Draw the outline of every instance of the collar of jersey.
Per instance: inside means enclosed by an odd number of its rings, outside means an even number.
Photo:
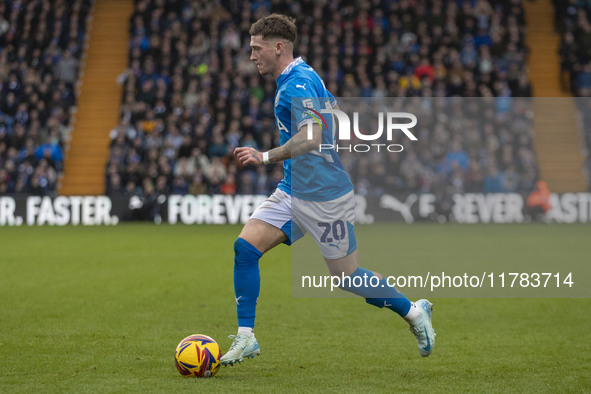
[[[281,75],[285,75],[289,73],[294,67],[305,62],[303,60],[301,57],[299,57],[295,59],[282,71]]]

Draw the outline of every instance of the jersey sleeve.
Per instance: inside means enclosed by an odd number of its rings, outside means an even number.
[[[290,110],[292,115],[292,123],[295,127],[294,132],[296,132],[303,126],[309,122],[319,118],[321,107],[321,100],[312,89],[309,80],[301,83],[293,82],[288,86],[287,91],[288,96],[291,98],[291,106]]]

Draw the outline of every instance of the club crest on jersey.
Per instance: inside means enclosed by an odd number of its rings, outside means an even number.
[[[313,118],[320,127],[323,130],[323,126],[328,131],[328,127],[326,121],[322,115],[318,112],[311,108],[303,114],[303,116],[308,115]],[[308,139],[312,139],[312,132],[309,128],[308,133]]]

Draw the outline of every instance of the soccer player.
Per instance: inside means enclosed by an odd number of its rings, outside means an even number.
[[[353,186],[334,150],[319,150],[319,144],[332,142],[330,132],[333,120],[331,116],[325,116],[325,133],[319,124],[312,122],[311,110],[319,111],[323,108],[338,108],[336,101],[316,72],[300,58],[293,59],[293,50],[297,35],[297,29],[293,19],[283,15],[273,14],[261,18],[250,27],[251,58],[261,75],[274,77],[277,84],[274,105],[275,118],[280,135],[280,146],[263,153],[251,147],[235,148],[234,155],[240,165],[263,165],[283,161],[284,177],[275,192],[255,210],[234,243],[234,285],[239,328],[230,348],[221,359],[222,365],[230,365],[260,354],[259,345],[254,335],[255,313],[260,287],[259,260],[264,253],[281,243],[290,245],[308,231],[319,246],[331,275],[353,279],[364,278],[364,286],[355,287],[352,281],[344,281],[340,288],[365,298],[367,303],[394,311],[410,324],[410,329],[417,338],[420,356],[430,355],[435,345],[435,335],[431,321],[432,303],[423,299],[413,303],[386,282],[380,274],[359,267],[357,247],[354,231],[354,201]],[[373,276],[380,286],[374,288],[369,285]],[[334,232],[330,238],[325,235],[328,230]],[[335,238],[340,242],[326,242]]]

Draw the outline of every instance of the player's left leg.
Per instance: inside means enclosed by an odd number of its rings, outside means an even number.
[[[256,310],[260,287],[260,281],[259,260],[265,252],[284,242],[289,244],[294,238],[291,223],[290,196],[283,191],[277,190],[255,211],[242,230],[239,236],[234,243],[234,286],[238,324],[238,333],[229,337],[234,340],[229,349],[220,360],[223,365],[232,365],[246,358],[261,354],[259,345],[254,335],[254,329]]]
[[[263,221],[256,219],[250,219],[234,243],[234,285],[238,323],[238,334],[229,336],[234,342],[220,360],[223,365],[233,365],[240,362],[245,358],[253,357],[260,354],[259,345],[254,335],[254,328],[257,302],[260,290],[260,279],[259,260],[265,252],[271,249],[280,243],[285,241],[287,237],[281,230]]]
[[[237,315],[239,328],[254,328],[256,303],[260,292],[260,281],[259,260],[264,253],[286,240],[287,238],[283,231],[265,222],[258,219],[250,219],[244,227],[239,236],[234,243],[234,250],[235,254],[234,263],[234,283],[235,295],[237,306]]]

